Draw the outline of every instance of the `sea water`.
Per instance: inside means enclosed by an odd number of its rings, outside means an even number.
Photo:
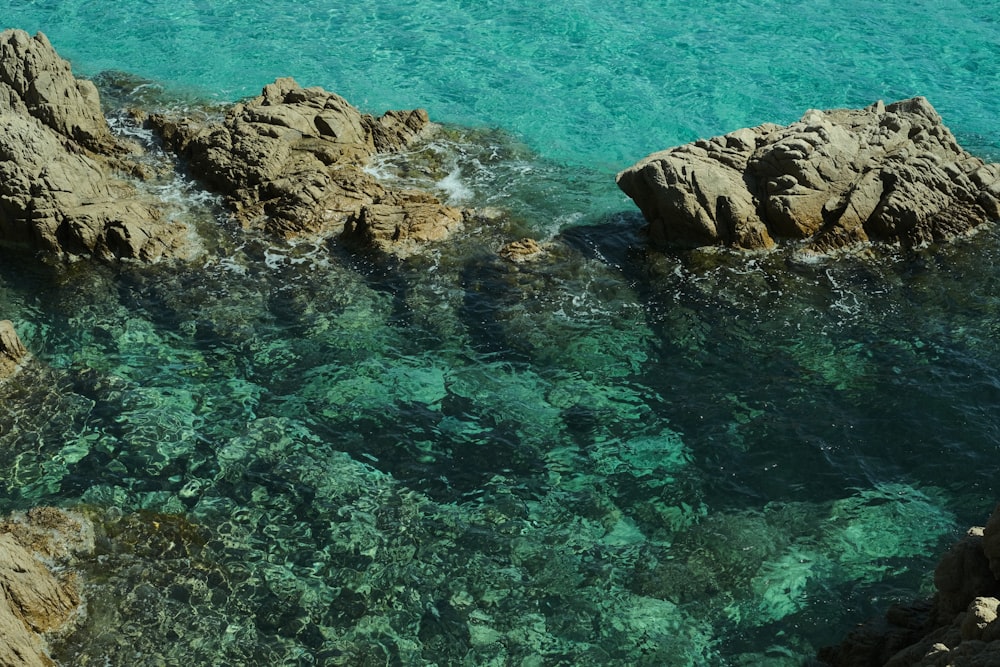
[[[622,2],[277,2],[34,2],[4,6],[4,26],[44,32],[80,75],[95,77],[110,108],[118,100],[170,107],[233,102],[281,75],[336,91],[367,112],[422,106],[444,127],[428,142],[369,166],[386,179],[430,189],[452,202],[501,210],[499,221],[402,263],[350,252],[333,243],[284,244],[235,231],[214,197],[180,175],[152,186],[199,235],[206,252],[186,266],[49,266],[5,252],[0,263],[0,317],[11,319],[37,361],[0,390],[0,482],[3,512],[44,503],[83,508],[98,521],[98,554],[87,567],[89,615],[56,651],[63,664],[386,665],[797,665],[891,603],[927,594],[935,558],[967,525],[983,521],[998,498],[995,479],[1000,393],[1000,234],[992,229],[940,249],[830,262],[716,252],[652,252],[644,246],[641,217],[614,185],[614,173],[653,150],[763,122],[792,122],[806,111],[926,95],[968,150],[1000,160],[994,109],[1000,107],[1000,6],[995,2]],[[522,235],[548,244],[543,261],[515,266],[496,258],[500,244]]]

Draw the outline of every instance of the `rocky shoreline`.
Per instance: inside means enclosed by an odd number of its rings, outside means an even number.
[[[761,126],[654,154],[617,178],[645,215],[654,245],[715,244],[754,250],[771,249],[785,240],[826,256],[880,242],[915,247],[962,236],[1000,216],[1000,169],[963,152],[926,99],[916,99],[850,111],[811,112],[791,127]],[[279,238],[332,240],[402,259],[487,220],[481,212],[450,206],[428,192],[390,187],[365,169],[374,156],[404,149],[424,137],[433,125],[422,110],[390,111],[380,117],[363,114],[334,93],[278,78],[256,97],[230,107],[221,118],[136,113],[135,118],[157,134],[176,169],[184,168],[221,197],[239,227]],[[0,35],[0,242],[57,261],[89,258],[110,263],[184,261],[200,252],[195,231],[175,219],[139,185],[150,176],[143,167],[144,148],[110,132],[93,83],[76,79],[45,37],[8,30]],[[982,660],[999,653],[1000,511],[983,530],[973,531],[943,559],[936,576],[938,593],[932,604],[894,608],[882,630],[864,630],[820,656],[831,665],[936,665],[957,659]],[[0,585],[14,604],[0,605],[0,663],[16,665],[51,664],[41,635],[66,632],[86,606],[72,575],[57,569],[93,551],[93,529],[82,517],[45,507],[0,522],[3,575],[31,588],[19,594],[13,583]],[[31,357],[10,321],[0,322],[0,379],[10,376]],[[548,246],[526,239],[505,244],[497,254],[515,266],[543,258]],[[42,602],[24,602],[33,594]]]
[[[391,111],[378,118],[363,114],[338,95],[316,88],[303,89],[291,79],[281,79],[265,87],[261,96],[232,106],[221,121],[155,114],[143,120],[170,150],[174,169],[187,169],[209,188],[222,195],[233,217],[247,229],[260,229],[279,238],[336,237],[401,257],[412,253],[419,245],[446,238],[478,214],[443,204],[431,193],[386,187],[365,169],[373,155],[401,150],[425,134],[432,127],[424,110]],[[0,243],[39,252],[51,258],[93,257],[100,260],[137,260],[145,262],[191,258],[198,250],[192,229],[169,218],[162,203],[135,186],[150,175],[141,163],[143,147],[112,133],[102,113],[97,89],[92,82],[77,79],[43,34],[32,37],[20,30],[0,32],[0,155],[4,171],[0,180]]]

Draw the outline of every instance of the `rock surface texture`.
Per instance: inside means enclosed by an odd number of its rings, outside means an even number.
[[[52,508],[35,508],[24,514],[14,515],[0,521],[0,664],[9,667],[38,667],[54,665],[48,654],[42,634],[63,630],[73,619],[82,605],[74,577],[60,573],[60,566],[74,556],[94,552],[94,538],[92,526],[86,519]]]
[[[101,111],[97,90],[91,82],[73,78],[69,63],[59,57],[43,33],[32,37],[20,30],[8,30],[0,33],[0,243],[42,251],[49,256],[93,256],[103,259],[127,258],[151,261],[180,252],[185,246],[187,228],[164,220],[156,204],[143,199],[132,183],[116,175],[127,150],[112,134]]]
[[[779,240],[799,241],[820,254],[853,249],[871,242],[887,242],[913,248],[963,235],[988,220],[1000,218],[1000,164],[987,164],[963,150],[926,99],[918,97],[886,105],[880,102],[860,110],[808,111],[801,120],[786,127],[766,124],[655,153],[617,175],[618,186],[635,201],[649,224],[650,237],[655,244],[689,246],[724,245],[747,249],[769,249]]]
[[[849,636],[841,645],[824,649],[819,656],[823,662],[836,667],[944,667],[952,665],[987,666],[1000,665],[1000,526],[1000,506],[997,506],[985,527],[972,528],[940,561],[935,571],[935,597],[928,603],[892,607],[883,622],[863,626]]]
[[[424,242],[442,239],[461,226],[467,213],[443,204],[427,192],[390,190],[364,169],[373,154],[402,150],[430,125],[425,111],[390,111],[378,118],[361,113],[341,97],[320,88],[302,88],[291,78],[282,78],[265,87],[261,95],[232,107],[221,122],[200,122],[190,118],[174,119],[156,114],[149,119],[169,147],[188,159],[192,172],[221,194],[244,227],[260,227],[280,237],[341,234],[371,246],[403,256]]]
[[[15,373],[21,362],[28,357],[28,351],[18,336],[10,320],[1,320],[0,325],[0,380],[10,376]]]

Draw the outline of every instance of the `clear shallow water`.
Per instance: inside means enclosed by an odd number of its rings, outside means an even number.
[[[509,211],[499,228],[478,231],[401,266],[347,254],[337,246],[282,246],[238,236],[217,221],[210,197],[179,181],[163,190],[202,229],[207,255],[189,267],[44,267],[4,254],[0,263],[0,306],[41,362],[23,383],[2,388],[0,480],[6,510],[43,502],[89,506],[102,523],[101,559],[94,563],[91,619],[60,654],[66,664],[621,664],[795,664],[888,604],[926,588],[934,557],[964,525],[982,521],[994,503],[1000,368],[996,231],[926,254],[830,264],[708,253],[663,255],[644,252],[633,207],[614,188],[613,172],[654,149],[764,121],[791,121],[807,107],[832,107],[925,94],[969,148],[996,159],[999,139],[990,112],[999,102],[995,5],[713,3],[694,14],[685,6],[423,2],[400,8],[361,3],[77,3],[33,3],[7,9],[8,25],[43,31],[83,74],[122,69],[162,83],[170,100],[185,94],[232,101],[281,74],[333,89],[368,110],[421,105],[450,127],[432,143],[372,167],[382,174],[437,188],[459,201]],[[503,240],[527,234],[554,242],[549,258],[516,269],[492,253]]]

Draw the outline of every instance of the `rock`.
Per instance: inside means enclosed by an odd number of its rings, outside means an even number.
[[[17,335],[10,320],[2,320],[0,324],[0,379],[6,378],[15,373],[22,362],[28,355],[28,351]]]
[[[38,119],[57,135],[68,138],[94,152],[102,152],[115,147],[116,143],[102,114],[97,89],[91,81],[74,79],[69,63],[58,56],[46,36],[40,32],[33,37],[20,30],[7,30],[0,34],[0,81],[6,88],[6,96],[11,94],[23,103],[28,115]]]
[[[936,592],[931,606],[923,614],[909,615],[890,610],[885,620],[871,622],[854,632],[837,647],[825,647],[818,656],[824,664],[846,667],[866,665],[892,667],[931,667],[953,665],[1000,665],[1000,580],[996,575],[995,559],[1000,542],[1000,505],[991,516],[986,529],[973,527],[939,562],[934,577]]]
[[[990,568],[990,564],[983,550],[983,528],[973,528],[968,531],[966,537],[953,546],[941,559],[935,571],[934,581],[937,592],[935,598],[935,613],[940,624],[947,624],[958,614],[964,611],[977,596],[990,595],[1000,591],[997,587],[997,582]]]
[[[981,532],[982,536],[982,549],[994,577],[1000,580],[1000,506],[999,504],[989,519],[985,527]]]
[[[93,526],[84,518],[53,508],[36,508],[25,514],[15,515],[0,523],[0,664],[10,667],[49,666],[54,664],[48,655],[42,634],[64,629],[74,618],[82,604],[74,578],[61,571],[60,565],[72,556],[94,552]]]
[[[983,640],[985,631],[997,618],[997,608],[1000,603],[996,598],[988,597],[977,597],[970,604],[961,623],[961,635],[963,640]]]
[[[915,247],[965,234],[990,219],[1000,219],[1000,164],[986,164],[963,150],[926,99],[918,97],[886,106],[880,102],[861,110],[808,111],[799,122],[783,127],[771,123],[655,153],[617,175],[618,186],[635,201],[648,222],[651,240],[658,245],[725,245],[747,249],[771,249],[778,240],[804,241],[807,249],[823,254],[852,249],[871,242],[886,242]]]
[[[232,107],[221,122],[200,122],[191,118],[174,118],[153,114],[149,121],[167,145],[188,159],[192,172],[223,195],[238,220],[246,227],[259,227],[279,237],[344,234],[346,238],[398,254],[406,254],[416,245],[445,238],[462,225],[466,212],[444,205],[428,193],[390,190],[364,169],[369,159],[377,153],[400,150],[423,133],[430,123],[424,110],[391,111],[379,118],[361,113],[341,97],[320,88],[302,88],[291,78],[281,78],[264,88],[261,95]]]
[[[499,249],[498,253],[500,257],[515,264],[518,264],[535,260],[543,256],[544,248],[536,240],[529,238],[524,238],[506,244]]]
[[[114,138],[102,114],[96,88],[91,82],[74,79],[68,62],[59,57],[43,33],[32,37],[17,29],[0,32],[0,243],[41,251],[50,256],[60,257],[84,255],[106,260],[126,258],[152,262],[164,256],[188,254],[191,250],[186,226],[165,220],[155,202],[144,200],[132,184],[114,175],[123,168],[127,147]]]
[[[444,206],[432,195],[416,191],[388,192],[376,202],[362,206],[356,215],[350,216],[345,224],[343,237],[359,241],[365,245],[400,256],[408,256],[428,242],[443,240],[462,227],[467,214],[456,208]]]

